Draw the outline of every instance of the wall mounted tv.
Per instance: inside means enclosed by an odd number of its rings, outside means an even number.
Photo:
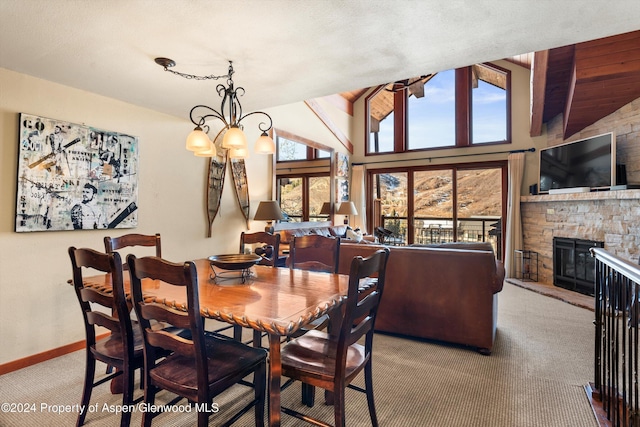
[[[586,187],[593,189],[607,189],[616,184],[616,140],[614,132],[604,134],[551,147],[540,150],[539,191],[545,193],[552,189],[560,189]]]

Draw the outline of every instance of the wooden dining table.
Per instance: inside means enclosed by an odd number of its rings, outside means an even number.
[[[198,272],[198,280],[200,311],[203,317],[217,320],[267,333],[269,342],[269,365],[268,378],[269,412],[269,426],[280,426],[281,412],[281,359],[280,354],[282,337],[292,334],[304,326],[341,305],[346,299],[349,277],[345,275],[257,265],[250,268],[248,277],[243,280],[226,277],[222,280],[213,278],[212,268],[208,259],[199,259],[194,261]],[[186,296],[183,290],[160,281],[145,279],[142,284],[143,297],[148,301],[154,301],[178,308],[184,308],[186,304]],[[85,278],[85,286],[97,288],[110,288],[111,284],[109,274]],[[129,278],[125,271],[124,283],[127,294],[129,290]]]

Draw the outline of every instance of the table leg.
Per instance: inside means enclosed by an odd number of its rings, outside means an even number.
[[[280,341],[281,337],[279,335],[268,333],[269,345],[269,362],[268,385],[269,398],[268,405],[269,426],[274,427],[280,427],[281,411],[281,398],[280,394],[281,384],[281,361],[280,350],[281,352]]]

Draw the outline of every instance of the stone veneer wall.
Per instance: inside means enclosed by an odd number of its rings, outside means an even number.
[[[554,237],[561,237],[600,241],[604,242],[604,249],[621,258],[637,263],[640,252],[640,190],[618,190],[620,191],[531,196],[521,197],[521,210],[523,227],[524,249],[538,252],[538,282],[551,285],[553,281],[553,250],[552,245]]]
[[[624,259],[637,263],[640,252],[640,190],[623,190],[614,192],[582,193],[555,195],[526,196],[521,198],[521,207],[523,227],[523,249],[538,252],[538,281],[547,284],[553,284],[552,243],[554,237],[564,237],[600,241],[604,241],[606,250]],[[640,184],[640,98],[639,98],[567,139],[562,140],[562,114],[547,123],[547,147],[613,131],[616,133],[617,163],[626,165],[628,184]]]

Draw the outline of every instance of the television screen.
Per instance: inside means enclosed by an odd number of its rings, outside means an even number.
[[[559,189],[579,187],[589,187],[593,189],[603,189],[615,185],[615,134],[612,132],[601,135],[551,147],[540,150],[540,179],[539,186],[540,192],[547,192],[551,189]]]

